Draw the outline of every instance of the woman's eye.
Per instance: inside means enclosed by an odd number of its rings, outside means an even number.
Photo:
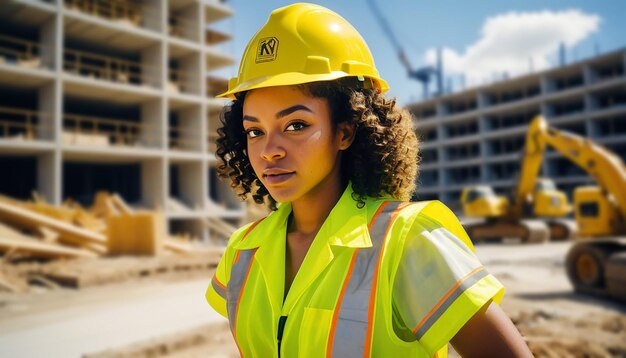
[[[303,129],[309,126],[304,123],[300,122],[293,122],[295,123],[291,123],[286,129],[288,131],[298,131]]]
[[[256,129],[250,129],[246,131],[247,136],[250,138],[254,138],[259,136],[262,135],[262,132]]]

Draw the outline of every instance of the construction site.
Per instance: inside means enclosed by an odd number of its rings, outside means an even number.
[[[217,178],[216,142],[221,110],[228,100],[214,98],[228,88],[228,80],[216,73],[237,63],[223,47],[233,39],[222,24],[236,14],[227,3],[217,0],[0,0],[0,169],[0,322],[0,357],[239,357],[228,323],[206,303],[204,294],[230,235],[243,224],[266,216],[269,209],[239,199],[226,181]],[[536,357],[626,357],[626,125],[626,52],[625,48],[533,73],[450,93],[440,93],[408,105],[420,142],[420,169],[415,200],[440,200],[456,212],[476,245],[477,256],[507,288],[502,304]]]

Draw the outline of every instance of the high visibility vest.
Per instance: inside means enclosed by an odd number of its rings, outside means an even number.
[[[287,203],[265,219],[245,226],[234,234],[207,290],[207,300],[219,312],[229,319],[230,327],[241,355],[247,357],[378,357],[395,356],[418,357],[447,356],[447,343],[469,318],[488,301],[501,298],[502,286],[480,264],[473,254],[471,242],[452,213],[441,202],[408,203],[368,200],[363,208],[357,208],[349,186],[319,231],[283,303],[285,258],[286,221],[291,209]],[[445,260],[412,260],[415,255],[441,246],[455,253],[445,253]],[[430,246],[406,244],[407,236],[414,236],[416,232],[433,237],[423,240],[434,243]],[[446,272],[441,278],[424,285],[436,270]],[[426,288],[427,292],[413,293],[412,288]],[[445,228],[431,217],[446,221]]]

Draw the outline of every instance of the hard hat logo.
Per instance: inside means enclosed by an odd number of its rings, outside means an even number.
[[[267,62],[276,60],[277,55],[279,42],[276,37],[270,37],[268,38],[263,38],[259,40],[259,43],[257,48],[256,63]]]

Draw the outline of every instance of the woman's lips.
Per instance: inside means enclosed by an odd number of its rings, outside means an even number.
[[[272,175],[264,175],[264,179],[267,184],[273,184],[273,185],[282,183],[288,180],[293,176],[296,174],[292,172],[293,173],[288,173]]]

